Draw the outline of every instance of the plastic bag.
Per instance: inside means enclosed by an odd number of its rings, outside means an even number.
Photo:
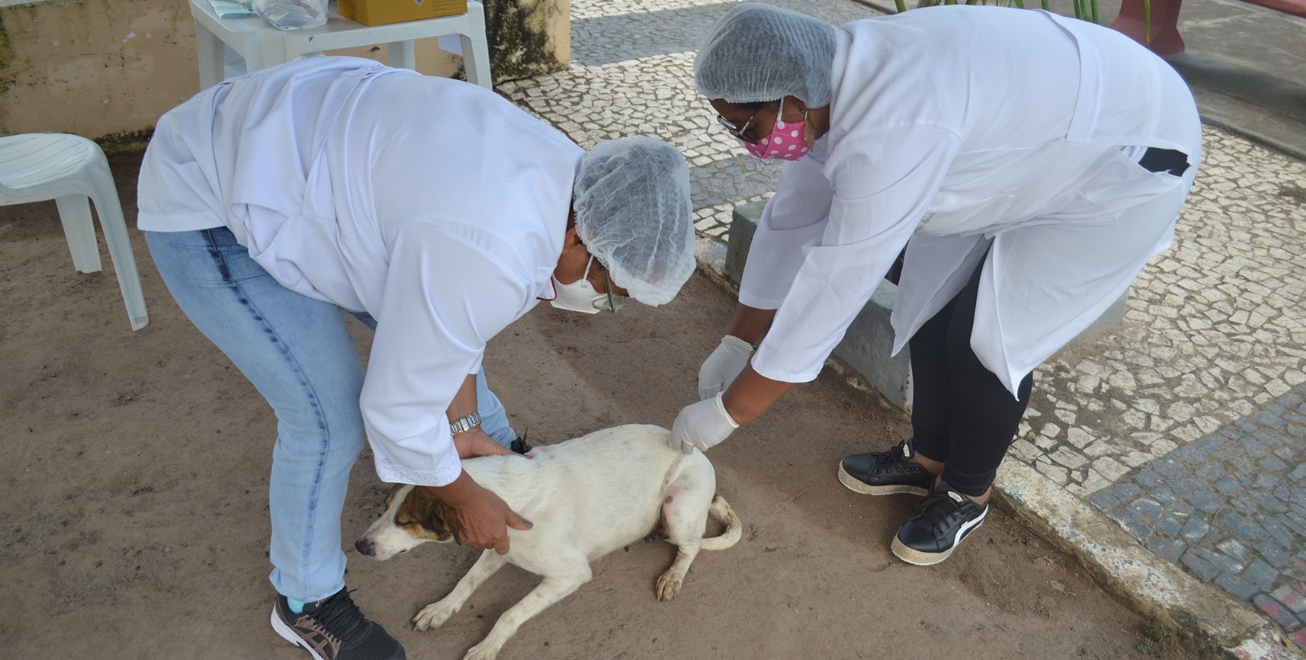
[[[253,10],[275,28],[282,30],[296,30],[321,26],[327,22],[328,0],[253,0]]]

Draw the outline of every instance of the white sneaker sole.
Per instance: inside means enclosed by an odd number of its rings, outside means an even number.
[[[275,632],[287,641],[309,652],[315,660],[327,660],[320,655],[309,645],[291,628],[277,614],[275,602],[271,616],[271,625]]]
[[[841,460],[838,471],[838,479],[845,487],[857,493],[876,496],[898,494],[928,495],[929,491],[924,488],[902,484],[898,485],[872,486],[865,483],[854,477],[845,470]]]

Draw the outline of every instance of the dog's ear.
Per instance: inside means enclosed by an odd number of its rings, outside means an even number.
[[[446,542],[456,539],[457,520],[455,510],[440,500],[432,496],[426,488],[415,487],[408,494],[395,513],[395,524],[407,530],[409,534],[416,538],[421,538],[438,542]]]
[[[452,540],[461,545],[459,537],[460,527],[457,518],[457,513],[455,509],[438,499],[433,499],[434,506],[431,513],[432,519],[438,523],[444,531],[444,535],[438,541],[445,542]]]
[[[392,504],[396,494],[406,485],[404,484],[398,483],[393,485],[387,494],[384,500],[384,508],[388,510]]]

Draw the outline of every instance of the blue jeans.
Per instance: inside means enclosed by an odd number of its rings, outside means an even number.
[[[227,228],[180,232],[144,232],[153,260],[169,291],[194,325],[240,369],[274,409],[278,420],[269,490],[272,535],[269,556],[274,569],[269,577],[279,594],[308,603],[325,598],[344,588],[345,555],[342,549],[341,518],[350,472],[366,438],[359,403],[365,371],[338,306],[309,298],[283,287],[250,257]],[[489,391],[483,371],[476,380],[483,429],[505,447],[516,437],[499,400]],[[376,322],[365,313],[353,315],[373,330]]]

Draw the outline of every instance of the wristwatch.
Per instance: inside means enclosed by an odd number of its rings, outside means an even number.
[[[478,412],[474,412],[449,424],[451,435],[455,435],[469,430],[480,425],[482,421]]]

